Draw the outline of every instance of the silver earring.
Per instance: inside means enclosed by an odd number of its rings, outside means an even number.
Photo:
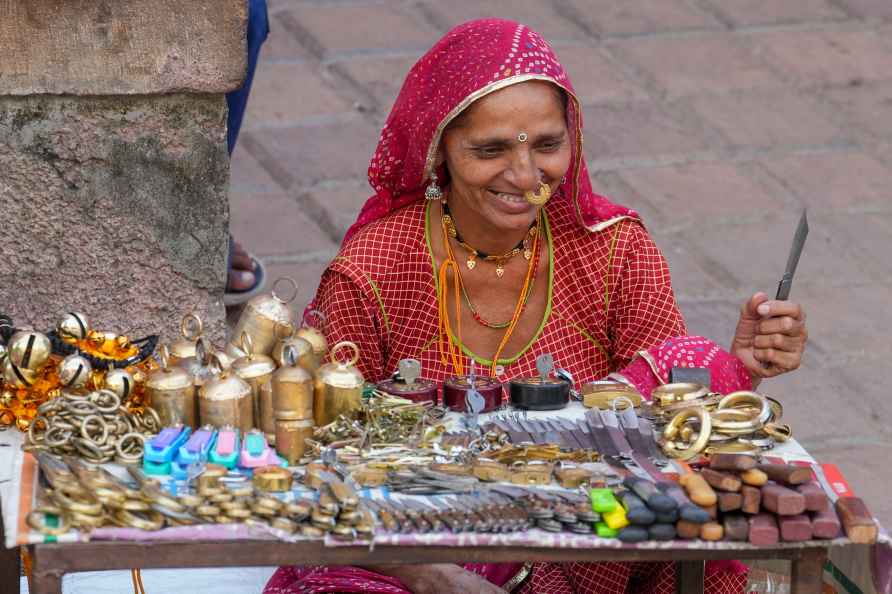
[[[432,201],[441,199],[443,195],[441,188],[437,184],[438,178],[435,172],[432,171],[429,184],[425,190],[425,198]]]

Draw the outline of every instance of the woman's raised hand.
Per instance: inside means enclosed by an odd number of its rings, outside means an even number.
[[[744,363],[752,378],[754,387],[764,378],[773,377],[796,369],[800,366],[808,335],[805,323],[805,314],[800,304],[789,301],[770,300],[767,294],[759,292],[752,296],[741,308],[740,316],[730,351]]]

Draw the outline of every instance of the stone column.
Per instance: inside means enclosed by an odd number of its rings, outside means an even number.
[[[229,164],[226,147],[226,107],[224,93],[240,86],[246,70],[246,0],[0,0],[0,265],[0,313],[10,314],[18,326],[48,330],[65,311],[82,311],[97,328],[139,337],[156,332],[173,339],[182,314],[193,311],[202,317],[212,337],[219,339],[225,330],[222,297],[226,274]]]

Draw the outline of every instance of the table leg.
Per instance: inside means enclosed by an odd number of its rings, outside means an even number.
[[[828,550],[824,548],[803,549],[800,558],[792,560],[791,594],[821,594],[823,587],[823,568],[827,560]]]
[[[4,531],[2,509],[0,507],[0,584],[4,585],[3,592],[11,594],[19,594],[20,590],[20,579],[19,548],[15,547],[8,549],[3,545]]]
[[[702,594],[704,591],[705,561],[680,561],[676,563],[676,592],[679,594]]]
[[[62,594],[62,582],[63,574],[54,571],[42,572],[36,568],[32,576],[31,584],[33,589],[29,594]]]

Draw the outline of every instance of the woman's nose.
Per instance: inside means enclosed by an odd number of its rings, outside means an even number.
[[[539,171],[534,162],[532,153],[527,147],[519,147],[515,150],[507,177],[510,182],[522,191],[536,190],[540,176]]]

